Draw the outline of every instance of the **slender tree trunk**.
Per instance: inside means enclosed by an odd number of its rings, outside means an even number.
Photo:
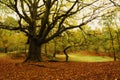
[[[117,52],[120,52],[120,41],[119,36],[119,32],[116,31],[117,37],[118,48]]]
[[[66,51],[72,46],[69,46],[65,48],[64,51],[63,51],[66,57],[66,62],[68,62],[68,59],[69,57]]]
[[[119,46],[118,49],[119,47],[118,51],[119,53],[120,49],[120,39],[119,38],[120,34],[119,36],[120,31],[118,25],[115,23],[117,30],[116,32],[117,36],[117,41]]]
[[[4,50],[5,53],[9,52],[8,51],[8,47],[5,47]]]
[[[108,24],[109,34],[110,32],[110,34],[112,47],[114,59],[115,62],[117,58],[116,59],[116,54],[114,46],[114,41],[111,30]]]
[[[45,53],[47,56],[47,42],[45,45]]]
[[[57,47],[56,49],[57,44],[56,46],[57,43],[55,39],[54,40],[54,51],[53,56],[55,59],[56,55],[57,52],[56,51]]]
[[[42,61],[41,54],[41,49],[42,45],[40,45],[38,46],[35,40],[31,40],[30,42],[29,40],[29,48],[28,55],[25,61],[26,62],[32,61],[35,62]]]

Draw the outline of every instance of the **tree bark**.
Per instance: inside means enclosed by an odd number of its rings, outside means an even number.
[[[5,53],[9,52],[8,51],[8,47],[5,47],[4,50]]]
[[[57,43],[55,39],[54,40],[54,51],[53,56],[55,59],[56,55],[57,52],[56,51],[57,47],[56,49],[57,44],[56,46]]]
[[[27,57],[25,61],[23,62],[29,62],[30,61],[37,62],[42,61],[41,52],[41,50],[42,44],[38,46],[36,41],[31,39],[29,42],[29,49]]]
[[[111,46],[113,51],[114,61],[116,61],[117,57],[116,59],[116,54],[114,45],[114,41],[111,30],[109,25],[108,24],[109,34],[110,32],[111,42],[112,46]]]
[[[72,46],[69,46],[65,48],[64,51],[63,51],[66,57],[66,62],[68,62],[68,59],[69,57],[66,51]]]

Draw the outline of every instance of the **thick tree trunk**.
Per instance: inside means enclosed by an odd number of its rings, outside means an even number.
[[[35,40],[31,40],[30,42],[29,40],[29,48],[28,55],[25,61],[26,62],[32,61],[35,62],[42,61],[41,54],[41,46],[43,45],[40,45],[38,46]]]

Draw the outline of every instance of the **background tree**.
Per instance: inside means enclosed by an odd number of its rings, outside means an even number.
[[[9,52],[7,53],[12,52],[16,52],[14,51],[19,52],[23,52],[21,51],[25,50],[25,45],[26,37],[22,34],[17,32],[11,31],[0,29],[0,47],[1,51],[0,52],[5,52],[5,53]]]

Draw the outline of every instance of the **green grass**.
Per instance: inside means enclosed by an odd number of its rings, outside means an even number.
[[[113,61],[113,58],[111,58],[106,56],[102,57],[104,56],[93,56],[87,55],[87,56],[79,54],[69,54],[69,61],[73,61],[82,62],[100,62]],[[65,55],[57,55],[57,58],[60,59],[65,60]]]
[[[0,53],[0,58],[6,57],[6,54],[4,53]]]
[[[113,61],[113,58],[105,56],[104,57],[102,56],[98,56],[86,55],[78,54],[80,53],[75,54],[71,53],[73,54],[68,54],[69,56],[69,61],[83,62],[102,62]],[[63,61],[64,60],[65,62],[65,55],[63,54],[59,54],[55,57],[59,58],[57,59]],[[1,53],[0,54],[0,58],[2,58],[6,57],[7,54]]]

